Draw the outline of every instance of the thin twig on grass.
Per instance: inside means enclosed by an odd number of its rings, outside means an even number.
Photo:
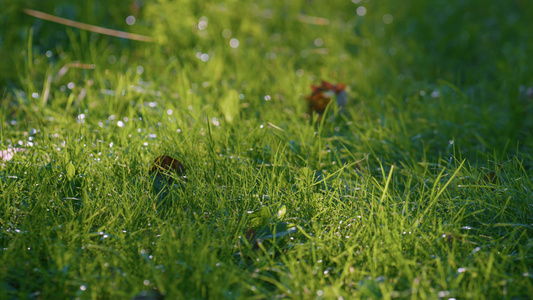
[[[79,22],[59,17],[38,11],[30,9],[23,9],[23,12],[31,16],[41,19],[65,25],[97,33],[116,37],[145,42],[155,42],[154,38],[147,36],[125,32],[101,27]]]

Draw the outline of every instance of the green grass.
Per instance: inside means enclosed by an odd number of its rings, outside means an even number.
[[[528,299],[533,292],[533,102],[526,90],[533,85],[531,0],[489,4],[482,0],[444,1],[274,1],[205,3],[194,1],[139,1],[141,10],[120,1],[100,2],[87,0],[75,5],[60,1],[4,1],[0,6],[0,85],[2,96],[0,114],[0,151],[12,147],[27,148],[0,166],[0,299],[98,298],[131,298],[142,291],[157,290],[167,299],[368,298],[459,298]],[[304,98],[321,79],[346,83],[350,103],[341,111],[333,104],[321,120],[308,112]],[[31,8],[86,23],[153,36],[156,43],[145,43],[99,35],[27,16],[20,9]],[[159,189],[148,173],[154,159],[164,153],[178,158],[187,170],[188,183]],[[261,243],[245,239],[251,227],[264,234]],[[93,69],[70,68],[64,74],[59,70],[75,62],[94,65]],[[308,24],[305,15],[329,19],[328,25]],[[133,13],[137,22],[129,27],[124,20]],[[231,38],[239,39],[238,48],[229,47]],[[356,14],[360,6],[367,8],[364,17]],[[199,20],[207,20],[207,28],[199,30]]]

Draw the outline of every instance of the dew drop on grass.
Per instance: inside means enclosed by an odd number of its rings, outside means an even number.
[[[222,32],[222,36],[225,38],[230,38],[232,36],[232,32],[231,30],[226,28],[226,30],[225,28]]]
[[[382,18],[383,23],[389,25],[387,24],[391,24],[393,21],[393,16],[390,14],[385,14]]]
[[[230,41],[230,46],[233,48],[237,48],[239,45],[239,40],[235,38],[232,38]]]
[[[198,25],[198,29],[201,30],[205,30],[207,28],[208,24],[208,18],[204,16],[202,16],[199,21]]]
[[[136,18],[132,15],[128,16],[126,19],[126,23],[131,26],[132,25],[134,25],[136,21]]]
[[[439,291],[438,293],[438,297],[441,298],[447,297],[449,295],[449,291]]]

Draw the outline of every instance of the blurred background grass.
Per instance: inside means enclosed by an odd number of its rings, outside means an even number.
[[[532,63],[528,56],[532,51],[531,21],[527,14],[533,7],[529,1],[490,2],[474,0],[401,3],[393,1],[267,1],[253,2],[223,1],[216,3],[189,1],[84,1],[74,3],[63,1],[2,1],[0,55],[5,58],[0,71],[4,95],[3,106],[9,119],[44,119],[48,108],[55,112],[69,108],[72,118],[89,108],[95,120],[114,114],[127,115],[128,101],[115,101],[112,106],[104,100],[101,90],[126,91],[132,80],[139,88],[154,91],[164,107],[209,107],[223,115],[224,100],[234,93],[247,97],[238,113],[243,120],[271,118],[271,108],[289,117],[307,112],[302,95],[309,92],[309,84],[324,79],[348,84],[354,123],[372,122],[357,111],[390,126],[406,127],[402,130],[412,141],[425,140],[432,152],[438,155],[451,139],[461,144],[466,153],[490,150],[503,155],[510,145],[530,149],[531,123],[531,98],[524,92],[533,85]],[[30,8],[62,17],[108,28],[143,34],[156,38],[156,43],[145,43],[101,35],[34,18],[21,12],[23,8]],[[51,85],[52,99],[38,114],[20,108],[38,104],[50,75],[55,77]],[[75,61],[96,66],[94,70],[71,70],[62,79],[55,76],[61,67]],[[68,93],[79,93],[84,87],[89,95],[85,101],[74,101],[69,106]],[[77,84],[74,90],[62,88],[70,82]],[[266,106],[265,95],[270,95],[275,101]],[[136,17],[133,25],[125,23],[128,16]],[[238,48],[229,46],[232,39],[238,39]],[[402,143],[389,136],[392,143]],[[30,97],[37,92],[38,99]]]

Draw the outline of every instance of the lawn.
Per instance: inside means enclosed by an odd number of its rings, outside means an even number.
[[[155,1],[28,1],[8,0],[0,2],[0,152],[0,299],[14,299],[148,299],[374,299],[378,298],[447,299],[529,299],[533,293],[533,62],[533,1],[434,0],[392,1],[359,0],[345,1]],[[347,103],[343,108],[333,99],[321,115],[309,109],[308,97],[322,80],[346,86]],[[92,30],[82,30],[30,15],[35,11],[91,25]],[[180,161],[185,170],[169,171],[155,159],[165,154]],[[125,38],[96,33],[94,26],[128,32]]]

